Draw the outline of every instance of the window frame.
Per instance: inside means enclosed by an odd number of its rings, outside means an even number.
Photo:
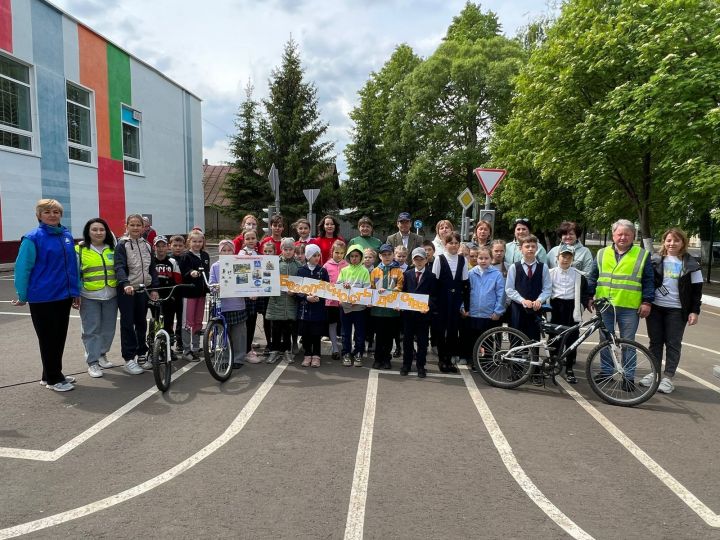
[[[30,149],[18,148],[0,143],[0,150],[10,152],[18,153],[26,155],[39,156],[40,152],[37,128],[38,123],[37,110],[37,103],[35,91],[36,87],[35,82],[35,74],[33,65],[0,51],[0,56],[27,69],[28,77],[28,82],[21,81],[0,73],[0,78],[4,79],[23,86],[28,89],[28,105],[29,107],[28,116],[30,123],[30,131],[5,124],[0,124],[0,130],[9,133],[29,138],[30,142]]]
[[[68,108],[70,104],[87,109],[89,113],[90,145],[92,146],[87,146],[71,141],[69,137],[69,125],[67,136],[67,156],[70,163],[86,166],[97,167],[97,142],[96,129],[95,106],[95,94],[93,90],[80,84],[70,80],[66,80],[66,117],[69,112]],[[70,100],[67,91],[68,84],[84,92],[88,93],[89,106]],[[90,161],[83,161],[74,159],[70,157],[70,149],[73,148],[90,152]]]
[[[143,160],[142,141],[142,118],[136,121],[139,125],[134,125],[124,120],[123,115],[123,108],[133,113],[138,112],[142,117],[142,112],[135,108],[127,104],[121,102],[121,109],[120,113],[121,125],[121,137],[123,149],[123,173],[138,176],[144,176],[142,158]],[[138,147],[139,158],[135,158],[126,154],[125,151],[124,125],[137,129],[138,137],[137,143]],[[126,161],[133,163],[137,163],[139,171],[134,171],[126,169]]]

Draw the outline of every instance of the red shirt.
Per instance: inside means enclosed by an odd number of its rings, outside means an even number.
[[[332,245],[338,240],[345,241],[342,236],[327,238],[329,237],[318,237],[314,238],[307,243],[316,245],[320,248],[321,252],[321,265],[323,265],[332,258]]]
[[[263,249],[265,244],[269,242],[273,242],[275,246],[275,254],[280,256],[281,252],[281,240],[276,240],[278,241],[273,240],[271,236],[267,236],[260,241],[258,247],[257,251],[261,256],[263,253]]]
[[[234,238],[233,241],[234,249],[234,253],[237,255],[243,247],[244,243],[244,234],[240,234]]]

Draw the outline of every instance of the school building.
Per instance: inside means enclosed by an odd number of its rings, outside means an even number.
[[[152,67],[112,43],[45,0],[0,0],[0,243],[15,241],[37,224],[33,208],[39,198],[55,198],[64,205],[63,224],[70,228],[74,237],[79,238],[86,220],[99,216],[106,219],[117,236],[124,232],[124,216],[133,212],[151,216],[153,227],[160,233],[183,233],[197,225],[204,227],[202,163],[201,100]]]

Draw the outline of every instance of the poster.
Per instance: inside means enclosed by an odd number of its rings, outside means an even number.
[[[220,265],[219,270],[220,298],[280,296],[280,288],[279,257],[274,255],[264,256],[230,255],[223,255],[218,258]]]

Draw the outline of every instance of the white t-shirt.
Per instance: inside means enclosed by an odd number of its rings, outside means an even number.
[[[663,258],[663,286],[655,290],[655,299],[653,303],[659,306],[669,308],[681,308],[678,284],[682,269],[682,259],[668,255]],[[702,275],[700,270],[693,271],[690,277],[693,284],[702,282]]]

